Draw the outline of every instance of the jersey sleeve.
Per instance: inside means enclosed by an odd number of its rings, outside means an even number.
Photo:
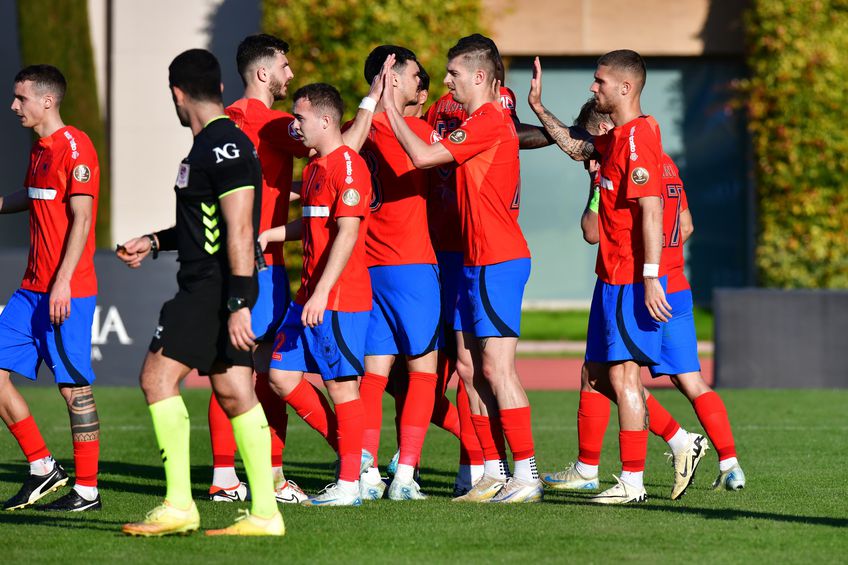
[[[262,188],[257,185],[257,173],[260,169],[255,150],[249,139],[245,135],[243,143],[225,142],[221,145],[212,149],[212,153],[209,157],[209,174],[215,193],[219,199],[239,190]]]
[[[597,153],[603,156],[607,150],[612,140],[612,134],[608,133],[606,134],[593,137],[593,144]]]
[[[298,158],[302,158],[308,156],[310,150],[304,146],[302,141],[295,131],[294,126],[294,117],[285,115],[267,122],[259,131],[260,138],[274,147],[278,150],[289,153]]]
[[[337,167],[333,174],[332,182],[336,188],[336,194],[332,214],[332,218],[349,217],[366,217],[371,199],[371,175],[364,160],[350,148],[342,153],[341,166]]]
[[[680,196],[681,200],[680,205],[680,211],[684,211],[688,210],[688,199],[684,188],[681,184],[680,190],[681,194]]]
[[[495,124],[488,114],[478,114],[466,120],[461,126],[439,142],[451,153],[457,163],[461,164],[498,143],[499,137],[494,130]]]
[[[634,126],[629,133],[629,147],[625,170],[622,179],[624,193],[627,199],[633,200],[645,197],[662,197],[662,148],[658,138],[650,128],[641,123]]]
[[[68,181],[66,192],[69,196],[78,195],[86,195],[94,197],[98,195],[100,175],[98,158],[92,142],[84,135],[78,137],[75,141],[77,148],[68,152]]]

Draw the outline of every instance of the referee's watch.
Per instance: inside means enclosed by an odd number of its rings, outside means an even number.
[[[227,303],[227,308],[230,313],[233,313],[243,308],[246,308],[248,305],[247,299],[238,297],[229,297]]]

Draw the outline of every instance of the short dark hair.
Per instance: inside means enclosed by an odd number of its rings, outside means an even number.
[[[190,49],[178,55],[169,66],[169,82],[170,86],[179,88],[191,98],[197,101],[222,102],[221,83],[221,71],[219,62],[212,53],[204,49]]]
[[[597,111],[597,103],[594,97],[590,97],[582,106],[578,115],[573,124],[579,127],[594,135],[600,131],[600,124],[604,122],[611,122],[610,116]]]
[[[56,97],[56,103],[61,103],[66,91],[67,85],[65,78],[59,69],[51,65],[42,64],[28,66],[18,72],[14,79],[14,83],[18,83],[28,81],[32,81],[36,90],[41,93],[45,92],[49,92]]]
[[[476,32],[475,34],[461,38],[454,46],[450,48],[447,54],[448,61],[462,55],[467,62],[476,68],[481,68],[494,78],[504,81],[504,65],[497,46],[493,40]]]
[[[334,86],[324,83],[311,83],[300,88],[293,94],[293,103],[295,103],[300,99],[305,98],[316,108],[333,116],[339,123],[344,113],[344,105],[340,93]]]
[[[608,52],[597,60],[597,66],[606,66],[619,71],[623,71],[635,77],[636,81],[637,92],[641,92],[646,82],[646,65],[644,60],[636,51],[625,49]]]
[[[263,59],[274,57],[278,53],[286,54],[289,50],[289,44],[285,41],[277,37],[267,34],[256,34],[245,37],[238,46],[236,58],[238,72],[245,84],[248,72],[252,66]]]
[[[420,92],[424,90],[429,90],[430,82],[430,76],[419,61],[419,85],[417,91]]]
[[[372,50],[366,59],[364,67],[364,77],[369,86],[379,73],[387,57],[391,54],[395,54],[395,63],[392,68],[395,71],[400,72],[406,65],[410,61],[418,62],[415,53],[409,49],[395,45],[380,45]]]

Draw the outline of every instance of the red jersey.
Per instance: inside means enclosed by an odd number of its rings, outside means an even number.
[[[332,244],[338,231],[337,219],[344,217],[358,217],[362,218],[356,243],[344,270],[329,294],[327,310],[353,312],[370,310],[372,305],[370,277],[366,267],[365,238],[371,193],[370,176],[364,160],[349,147],[343,145],[330,154],[311,159],[303,171],[302,205],[303,209],[303,263],[301,287],[294,300],[302,306],[310,298],[324,271]]]
[[[689,208],[682,181],[676,166],[668,155],[663,154],[662,169],[663,225],[663,243],[662,262],[668,277],[667,292],[671,293],[689,289],[690,287],[684,271],[684,263],[683,242],[680,235],[680,214]]]
[[[371,200],[366,241],[367,261],[369,267],[380,265],[436,264],[435,255],[428,233],[427,220],[427,198],[429,187],[427,171],[415,167],[395,136],[385,112],[374,115],[369,134],[360,152],[370,170],[373,194]],[[406,117],[405,121],[416,135],[427,143],[435,143],[441,139],[426,122],[418,118]]]
[[[456,170],[458,205],[462,229],[465,266],[482,266],[531,256],[518,222],[520,198],[519,157],[519,143],[515,127],[509,113],[491,103],[486,103],[465,120],[462,125],[441,142],[454,158],[458,165]]]
[[[263,184],[260,196],[261,202],[259,233],[287,223],[293,171],[293,157],[306,157],[309,151],[294,132],[293,125],[294,118],[289,114],[268,108],[261,100],[250,98],[241,98],[228,107],[225,112],[246,134],[254,144],[261,164]],[[265,260],[268,265],[284,265],[283,243],[271,243],[265,248]]]
[[[463,248],[456,191],[456,178],[455,174],[456,164],[450,163],[429,170],[430,193],[428,199],[428,221],[431,240],[436,251],[462,252]],[[430,126],[442,137],[449,135],[465,121],[467,114],[461,105],[454,101],[451,94],[447,93],[429,108],[425,117]],[[517,119],[515,109],[515,95],[509,88],[501,86],[501,106],[508,112],[513,119]]]
[[[638,199],[644,197],[662,197],[662,149],[659,128],[652,125],[647,117],[641,116],[623,125],[615,128],[605,135],[595,137],[595,146],[602,156],[599,172],[601,203],[599,207],[599,249],[595,272],[601,280],[614,285],[629,284],[642,281],[642,267],[644,263],[644,242],[642,232],[642,218]],[[660,264],[660,274],[664,275],[664,264]]]
[[[71,279],[71,297],[89,297],[97,294],[97,283],[93,260],[95,248],[95,229],[99,192],[100,171],[96,152],[90,139],[85,133],[71,126],[65,126],[54,133],[35,142],[31,150],[29,167],[25,182],[29,198],[30,222],[30,249],[27,269],[21,285],[22,289],[44,293],[49,292],[64,255],[71,220],[70,201],[73,195],[86,195],[93,198],[93,211],[90,228],[83,251]]]

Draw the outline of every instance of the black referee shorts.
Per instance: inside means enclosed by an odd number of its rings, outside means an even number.
[[[239,350],[231,344],[227,326],[229,315],[226,305],[227,295],[220,266],[215,263],[200,266],[182,267],[178,275],[179,290],[174,298],[166,302],[161,309],[158,324],[149,348],[151,352],[162,351],[163,355],[197,370],[200,374],[207,375],[214,370],[218,371],[231,366],[253,367],[252,353]]]

